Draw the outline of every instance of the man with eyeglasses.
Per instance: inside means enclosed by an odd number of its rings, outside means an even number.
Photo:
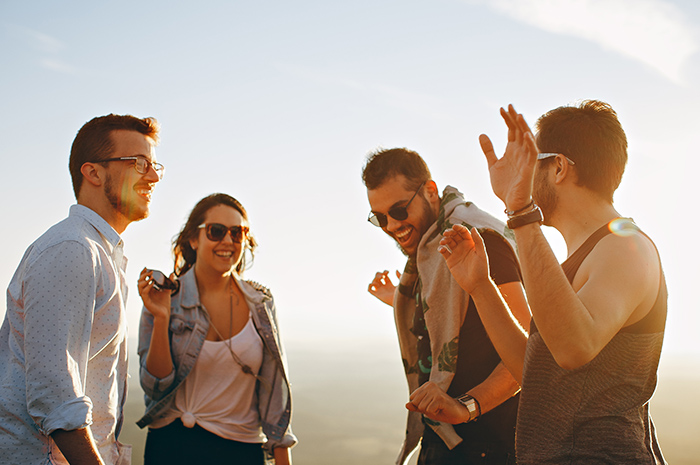
[[[409,411],[406,435],[397,463],[404,464],[421,440],[418,464],[514,464],[514,438],[519,386],[504,366],[487,336],[470,295],[455,282],[438,250],[443,231],[455,224],[469,225],[483,231],[492,268],[492,277],[504,294],[520,322],[527,327],[529,314],[520,279],[520,274],[513,243],[504,224],[465,200],[460,191],[447,185],[441,196],[424,160],[415,152],[402,148],[374,152],[369,156],[363,171],[363,179],[371,208],[369,221],[394,239],[409,260],[396,288],[385,271],[377,274],[368,291],[394,309],[400,346],[411,397],[406,406]],[[450,398],[457,409],[440,423],[423,417],[415,410],[424,409],[431,411],[431,406],[422,404],[418,398],[437,392]]]
[[[117,442],[123,419],[122,411],[126,395],[127,361],[125,304],[127,295],[125,280],[126,260],[120,235],[130,223],[148,217],[152,191],[162,176],[163,166],[156,162],[154,148],[158,142],[158,124],[155,119],[112,114],[92,119],[81,128],[72,145],[69,166],[77,203],[71,207],[68,218],[53,226],[27,249],[8,287],[6,315],[0,331],[0,463],[45,464],[79,463],[84,464],[130,464],[130,447]]]
[[[589,100],[574,106],[557,107],[538,119],[536,137],[512,105],[500,111],[508,127],[508,142],[504,155],[498,158],[488,137],[481,135],[481,143],[488,163],[493,190],[504,203],[518,242],[518,251],[533,319],[528,333],[516,325],[497,288],[488,280],[488,264],[479,232],[456,226],[444,235],[442,252],[456,280],[473,295],[485,326],[505,364],[522,385],[517,427],[517,459],[519,464],[570,464],[574,463],[665,464],[649,412],[649,401],[655,389],[667,310],[667,289],[660,258],[653,242],[628,218],[621,217],[613,205],[613,195],[621,180],[627,160],[627,138],[614,110],[605,102]],[[541,224],[555,227],[567,243],[568,257],[560,266],[541,230]],[[439,406],[442,399],[435,397],[431,401]]]

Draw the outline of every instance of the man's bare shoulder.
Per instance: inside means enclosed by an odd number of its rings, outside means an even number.
[[[651,239],[636,228],[625,230],[623,235],[615,232],[603,237],[584,261],[572,284],[576,292],[588,294],[599,293],[627,307],[632,320],[637,319],[635,314],[645,314],[653,303],[658,292],[661,268],[657,251]]]

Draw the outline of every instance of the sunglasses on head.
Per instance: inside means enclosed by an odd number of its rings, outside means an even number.
[[[423,186],[428,181],[424,181],[419,187],[409,201],[403,206],[399,206],[393,207],[388,211],[388,215],[392,218],[398,221],[404,221],[408,216],[408,212],[407,210],[411,203]],[[370,212],[368,219],[369,222],[378,227],[385,228],[388,223],[388,219],[385,214],[381,213]]]
[[[570,165],[575,165],[575,162],[568,157],[562,154],[558,153],[538,153],[537,160],[542,160],[558,156],[559,155],[563,155],[564,157]]]
[[[207,224],[205,223],[198,226],[198,229],[205,229],[206,236],[210,241],[217,242],[222,241],[228,233],[230,233],[232,241],[239,243],[243,241],[249,231],[248,227],[239,225],[230,227],[217,223],[213,223]]]

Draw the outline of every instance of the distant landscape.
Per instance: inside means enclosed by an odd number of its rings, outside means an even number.
[[[355,465],[393,464],[401,444],[405,423],[405,404],[407,393],[396,346],[388,344],[379,346],[363,346],[362,351],[336,353],[326,348],[313,350],[300,348],[292,344],[288,344],[288,354],[293,390],[294,410],[293,429],[300,442],[293,450],[293,461],[298,465]],[[659,385],[651,404],[651,409],[664,455],[669,463],[675,465],[697,465],[700,461],[700,406],[696,399],[700,377],[700,365],[697,360],[662,357]],[[138,428],[134,423],[143,413],[142,392],[138,384],[137,357],[132,353],[130,386],[121,441],[133,445],[133,465],[142,465],[145,431]]]

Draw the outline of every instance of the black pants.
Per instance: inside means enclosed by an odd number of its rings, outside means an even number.
[[[223,464],[248,465],[263,465],[264,461],[263,449],[260,443],[246,443],[226,439],[216,435],[196,425],[192,428],[185,427],[179,419],[164,427],[156,429],[149,429],[146,440],[144,465],[157,465],[161,464],[174,465]]]
[[[515,456],[497,446],[482,444],[469,444],[461,443],[453,449],[449,450],[442,440],[438,439],[434,441],[426,441],[424,436],[417,464],[420,465],[510,465],[515,464]]]

